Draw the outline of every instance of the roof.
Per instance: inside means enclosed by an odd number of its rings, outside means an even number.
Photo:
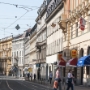
[[[31,34],[36,30],[37,26],[37,24],[35,24],[31,30],[30,33]]]
[[[27,31],[26,29],[26,33],[25,37],[29,36],[31,29],[30,27]]]
[[[17,39],[21,38],[23,34],[19,34],[19,35],[13,37],[13,39]]]

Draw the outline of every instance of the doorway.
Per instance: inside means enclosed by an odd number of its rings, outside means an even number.
[[[83,67],[81,67],[81,85],[83,85]],[[80,57],[83,57],[84,55],[84,50],[85,49],[81,48],[80,53]]]

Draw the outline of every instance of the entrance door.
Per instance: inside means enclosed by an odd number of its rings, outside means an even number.
[[[83,67],[81,67],[81,85],[83,85]]]
[[[83,67],[81,67],[81,85],[83,85]],[[84,52],[83,48],[81,48],[80,53],[80,57],[83,57],[84,56]]]

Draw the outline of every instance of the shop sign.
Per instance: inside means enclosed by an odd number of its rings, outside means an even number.
[[[64,59],[62,58],[62,54],[58,54],[58,61],[63,62],[64,62]]]
[[[32,72],[32,68],[28,68],[28,71],[31,72]]]
[[[80,28],[82,31],[85,30],[85,26],[86,22],[84,18],[81,17],[80,20]]]
[[[72,51],[71,49],[71,56],[72,58],[76,58],[77,56],[77,50],[73,49]]]
[[[58,60],[59,62],[62,57],[62,54],[58,54]]]

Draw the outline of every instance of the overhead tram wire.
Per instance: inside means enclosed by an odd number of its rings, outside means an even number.
[[[4,29],[6,29],[10,27],[11,26],[20,19],[30,11],[28,11],[26,12],[20,17],[8,26]]]
[[[33,8],[41,8],[37,6],[27,6],[27,5],[10,4],[12,3],[0,2],[1,4],[8,4],[8,5],[11,5],[17,7],[17,8],[23,8],[23,9],[34,10]],[[32,7],[34,7],[32,8]]]

